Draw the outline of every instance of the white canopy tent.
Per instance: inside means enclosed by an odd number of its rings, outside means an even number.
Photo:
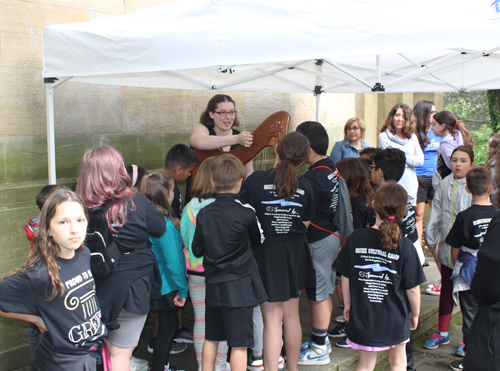
[[[184,89],[296,93],[311,92],[318,95],[318,114],[320,93],[333,92],[440,92],[458,90],[500,88],[500,0],[422,0],[416,4],[397,0],[178,0],[173,2],[138,12],[103,20],[45,27],[43,31],[44,75],[46,79],[49,159],[49,181],[55,184],[54,105],[52,88],[69,79],[76,82],[129,86]]]

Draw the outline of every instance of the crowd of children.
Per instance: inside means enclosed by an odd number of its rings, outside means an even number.
[[[489,166],[475,167],[470,133],[450,111],[436,112],[432,102],[422,101],[415,106],[416,120],[410,107],[401,103],[393,108],[379,136],[383,148],[373,149],[363,145],[364,122],[358,118],[347,121],[344,141],[336,144],[337,164],[327,154],[329,142],[325,128],[319,122],[307,121],[282,138],[275,149],[276,159],[273,169],[257,172],[229,153],[203,161],[183,198],[176,183],[187,181],[198,159],[192,148],[178,143],[167,153],[164,169],[148,172],[135,165],[125,167],[121,154],[111,146],[89,149],[83,156],[74,192],[63,186],[44,186],[36,200],[42,214],[31,218],[25,229],[33,247],[25,264],[0,280],[0,315],[28,321],[33,370],[136,370],[171,371],[170,354],[184,350],[187,342],[194,342],[198,371],[275,371],[284,367],[283,350],[288,371],[296,371],[298,365],[324,365],[330,363],[331,338],[340,338],[336,345],[360,350],[358,370],[374,370],[378,352],[387,350],[391,370],[414,370],[411,331],[418,327],[420,308],[420,285],[426,281],[422,268],[426,263],[418,233],[423,233],[429,250],[434,253],[441,275],[440,284],[429,289],[439,297],[439,330],[423,345],[430,350],[450,342],[449,329],[453,305],[460,301],[463,318],[463,342],[456,354],[466,357],[449,365],[453,370],[476,369],[466,350],[478,348],[480,326],[473,320],[477,313],[485,324],[489,319],[480,308],[485,295],[476,297],[474,275],[477,266],[482,268],[481,253],[490,222],[500,211],[490,200],[494,189],[491,169],[498,147],[498,137],[491,137]],[[227,152],[239,145],[252,146],[253,135],[231,128],[238,123],[233,99],[219,94],[211,99],[191,139],[192,145],[204,149],[220,148]],[[152,363],[132,357],[149,312],[156,313],[156,329],[148,348],[153,352]],[[298,300],[303,289],[311,303],[311,334],[303,342]],[[329,331],[333,308],[331,296],[336,290],[345,309],[339,326]],[[182,325],[182,310],[189,295],[194,311],[194,335]],[[431,215],[424,232],[421,228],[421,201],[431,204]],[[425,172],[414,171],[423,163],[424,154],[436,164],[427,163]],[[310,167],[301,177],[297,169],[306,164]],[[482,363],[491,362],[486,354]]]

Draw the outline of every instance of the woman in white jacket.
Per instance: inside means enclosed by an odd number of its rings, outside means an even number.
[[[404,174],[398,183],[407,191],[409,202],[416,207],[416,199],[418,188],[418,181],[415,168],[423,165],[424,161],[424,155],[417,138],[414,132],[416,127],[412,109],[406,104],[402,103],[393,107],[384,123],[379,136],[379,147],[384,148],[396,148],[402,150],[406,156],[406,166]]]

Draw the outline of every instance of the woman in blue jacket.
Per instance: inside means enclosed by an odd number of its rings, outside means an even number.
[[[344,140],[336,142],[331,152],[330,157],[335,163],[345,158],[358,157],[361,150],[365,148],[369,148],[369,146],[363,139],[366,129],[364,121],[361,118],[355,117],[349,119],[346,123],[344,129]]]

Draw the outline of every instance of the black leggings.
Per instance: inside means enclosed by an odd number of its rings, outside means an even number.
[[[175,307],[169,310],[157,310],[158,322],[158,332],[156,337],[153,355],[151,371],[164,371],[165,366],[169,363],[170,352],[175,335],[178,328],[178,308]]]

